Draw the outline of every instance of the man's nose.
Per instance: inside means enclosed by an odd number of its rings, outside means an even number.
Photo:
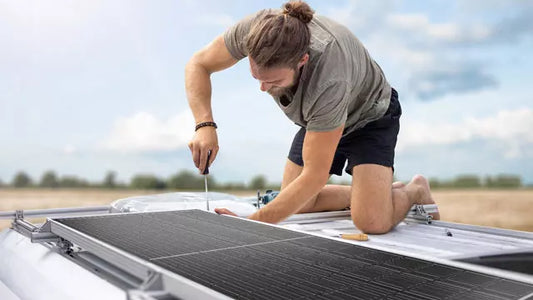
[[[272,86],[271,84],[266,84],[268,83],[261,82],[260,85],[260,90],[264,92],[268,91]]]

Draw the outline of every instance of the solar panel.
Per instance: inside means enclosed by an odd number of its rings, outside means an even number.
[[[205,286],[228,296],[241,299],[474,299],[517,299],[533,293],[533,285],[510,280],[432,262],[386,252],[244,220],[222,216],[197,210],[190,210],[56,219],[56,221]]]

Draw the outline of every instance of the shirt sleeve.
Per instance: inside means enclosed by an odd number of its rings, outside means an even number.
[[[241,20],[225,31],[223,36],[225,44],[232,57],[238,60],[242,59],[248,55],[246,48],[246,43],[247,37],[254,23],[258,18],[264,14],[271,12],[271,10],[262,10],[254,14],[248,16]]]
[[[347,118],[348,96],[348,84],[344,81],[332,81],[320,86],[317,91],[315,100],[313,106],[309,109],[308,118],[306,129],[309,131],[330,131],[346,123]]]

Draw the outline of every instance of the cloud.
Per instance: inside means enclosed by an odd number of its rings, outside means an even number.
[[[403,43],[419,47],[429,47],[446,45],[455,46],[459,43],[467,43],[482,42],[492,37],[499,28],[508,24],[525,27],[525,22],[520,22],[513,19],[503,20],[499,23],[489,23],[484,19],[475,23],[469,17],[469,22],[461,22],[454,18],[449,22],[433,22],[428,14],[422,13],[403,13],[397,12],[397,3],[390,1],[369,2],[358,0],[350,0],[346,6],[331,8],[326,15],[351,29],[356,35],[364,38],[376,35],[386,39],[395,37]]]
[[[77,148],[74,146],[70,144],[67,144],[63,149],[63,153],[68,155],[75,154],[77,152]]]
[[[353,30],[358,36],[372,34],[373,32],[380,31],[383,27],[384,20],[383,15],[388,13],[394,9],[394,1],[389,0],[383,1],[372,1],[372,2],[361,0],[349,0],[345,6],[341,7],[334,7],[325,12],[325,15]]]
[[[455,46],[460,43],[470,43],[481,42],[492,36],[492,28],[486,24],[462,24],[450,22],[444,23],[432,23],[427,15],[423,14],[393,14],[386,16],[386,24],[389,29],[403,37],[409,37],[405,42],[421,47],[431,47],[436,45],[443,46],[441,45]]]
[[[517,1],[495,0],[488,0],[482,2],[468,1],[464,1],[461,10],[467,14],[479,16],[483,22],[489,22],[489,33],[486,38],[480,41],[481,43],[503,44],[505,45],[510,42],[516,42],[525,37],[531,38],[533,34],[533,28],[531,20],[531,15],[533,15],[533,2],[529,1]],[[495,15],[502,17],[494,19]],[[483,5],[478,4],[483,3]]]
[[[526,1],[513,2],[505,1],[486,1],[481,5],[477,2],[465,1],[460,3],[460,11],[453,14],[448,22],[432,22],[426,13],[410,13],[406,14],[390,12],[385,18],[383,30],[394,32],[402,37],[407,37],[406,42],[421,47],[441,47],[450,48],[460,46],[472,47],[483,45],[505,45],[510,42],[517,41],[533,34],[533,26],[531,26],[531,16],[533,12],[533,3]]]
[[[453,68],[438,69],[434,70],[428,69],[421,71],[415,72],[409,81],[410,90],[423,100],[430,100],[441,97],[448,94],[459,94],[481,90],[498,86],[498,82],[494,76],[484,71],[481,66],[471,65],[466,65],[462,66],[457,66]]]
[[[505,158],[533,157],[533,125],[533,110],[529,108],[523,108],[523,109],[499,111],[496,115],[484,118],[467,118],[462,123],[454,124],[430,124],[417,121],[403,121],[397,148],[400,153],[410,149],[424,146],[435,145],[450,145],[477,140],[483,140],[489,143],[493,147],[497,147]]]
[[[109,136],[104,142],[102,146],[105,149],[117,152],[130,152],[135,153],[172,151],[187,147],[187,145],[194,131],[194,119],[189,109],[179,114],[171,117],[166,120],[161,120],[149,113],[145,112],[140,112],[128,117],[121,117],[116,120]]]
[[[407,84],[414,89],[413,93],[422,100],[434,100],[450,94],[460,94],[479,91],[498,86],[499,82],[497,70],[492,69],[506,58],[498,47],[526,41],[533,36],[531,17],[533,13],[533,3],[529,1],[512,2],[506,1],[490,1],[482,2],[460,1],[451,6],[445,18],[434,18],[434,9],[416,10],[410,9],[408,14],[402,9],[402,5],[392,2],[366,4],[361,1],[351,0],[341,6],[328,10],[327,15],[350,28],[364,43],[369,49],[372,55],[382,63],[385,69],[390,69],[389,63],[393,65],[402,78],[407,78]]]
[[[434,100],[450,94],[461,94],[480,91],[499,86],[499,81],[496,75],[488,70],[496,62],[489,57],[480,54],[476,50],[474,55],[470,55],[475,48],[470,46],[485,41],[492,33],[492,28],[487,24],[475,24],[469,25],[461,24],[455,21],[438,23],[431,22],[430,18],[424,14],[404,14],[390,13],[386,18],[385,26],[370,39],[370,45],[382,52],[384,56],[391,60],[402,72],[410,91],[421,100]]]

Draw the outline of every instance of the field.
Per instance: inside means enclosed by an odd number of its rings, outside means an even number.
[[[533,190],[437,190],[432,193],[437,202],[443,220],[462,223],[489,226],[533,232]],[[87,190],[65,189],[60,190],[48,189],[0,189],[0,211],[7,211],[19,209],[36,209],[47,208],[91,206],[105,205],[117,199],[132,196],[157,193],[153,191],[119,190]],[[251,191],[235,192],[229,192],[241,196],[250,196],[256,193]],[[5,220],[0,220],[0,230],[9,226],[11,221]]]

